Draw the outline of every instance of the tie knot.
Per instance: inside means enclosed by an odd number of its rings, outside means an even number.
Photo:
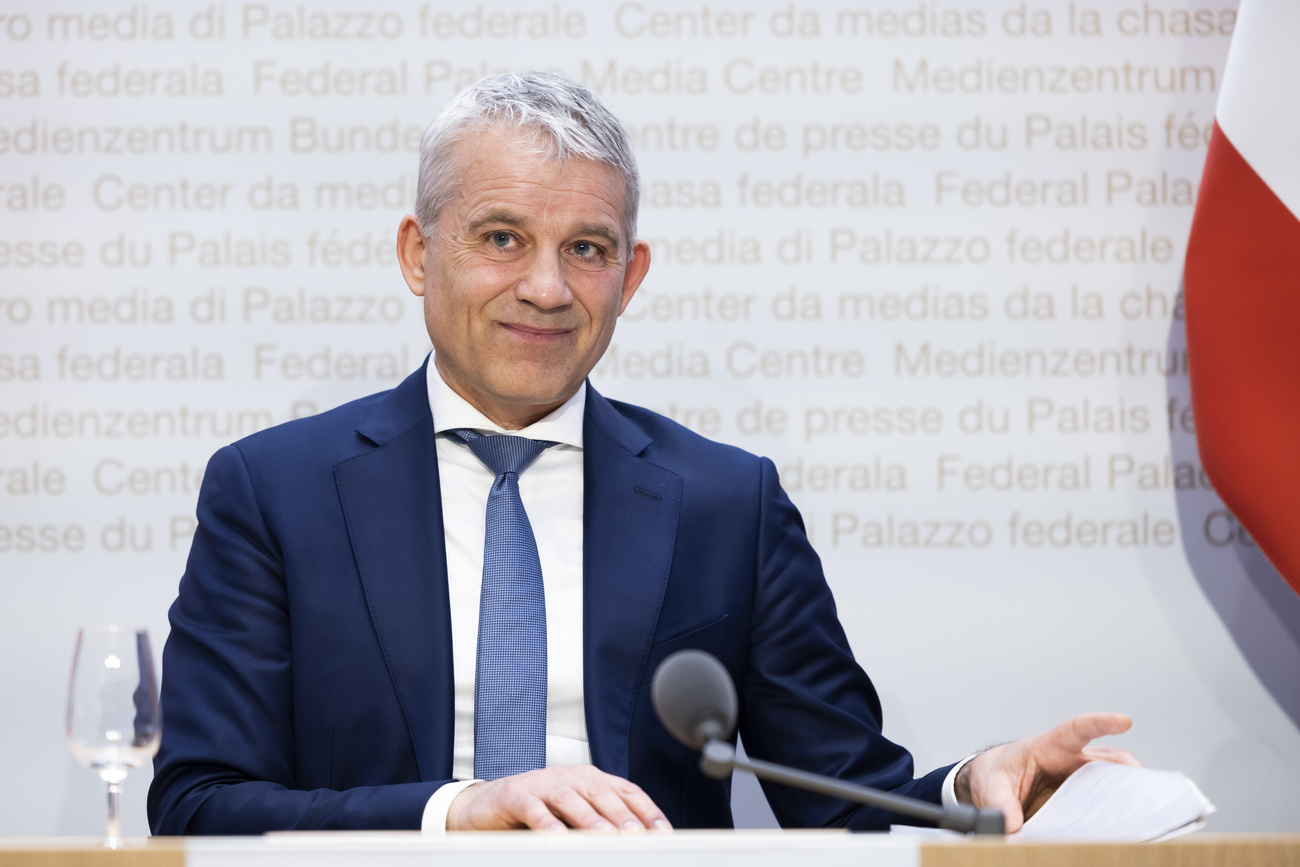
[[[484,434],[468,429],[456,429],[448,431],[450,437],[467,446],[476,457],[498,477],[508,473],[520,474],[546,449],[557,444],[551,441],[535,440],[519,436]]]

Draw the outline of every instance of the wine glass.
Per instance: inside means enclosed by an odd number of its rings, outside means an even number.
[[[157,684],[147,630],[115,625],[87,627],[79,630],[71,675],[67,711],[67,738],[78,763],[97,772],[107,787],[108,812],[106,848],[121,848],[120,794],[127,773],[151,758],[157,752],[161,730]]]

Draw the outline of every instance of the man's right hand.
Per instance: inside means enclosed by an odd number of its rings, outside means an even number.
[[[578,766],[556,766],[471,785],[455,797],[448,810],[446,826],[448,830],[505,830],[509,829],[562,830],[567,828],[613,831],[671,830],[671,826],[662,812],[639,786],[624,779],[605,773],[590,765]]]

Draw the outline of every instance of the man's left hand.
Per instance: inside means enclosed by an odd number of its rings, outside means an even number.
[[[1141,766],[1134,755],[1125,749],[1089,745],[1094,738],[1126,732],[1133,723],[1128,716],[1111,713],[1090,713],[1076,716],[1041,734],[992,748],[974,758],[961,769],[955,782],[958,800],[982,807],[1001,809],[1004,813],[1007,834],[1019,830],[1027,818],[1033,815],[1070,774],[1089,761],[1098,760],[1136,766]]]

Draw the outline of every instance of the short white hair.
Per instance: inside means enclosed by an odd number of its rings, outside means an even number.
[[[439,214],[457,193],[459,178],[453,159],[454,148],[465,134],[503,123],[531,132],[542,155],[561,162],[575,158],[591,160],[612,167],[624,180],[625,196],[622,226],[629,253],[634,243],[640,191],[639,175],[627,132],[619,121],[589,89],[567,78],[550,73],[531,71],[489,76],[466,88],[444,107],[422,135],[415,215],[423,234],[431,236]]]

